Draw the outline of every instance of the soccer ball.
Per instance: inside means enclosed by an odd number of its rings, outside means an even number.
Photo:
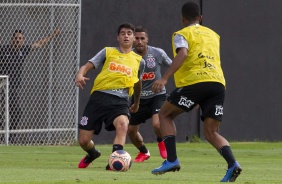
[[[114,152],[110,155],[109,161],[108,159],[109,165],[112,171],[128,171],[130,168],[132,164],[132,160],[130,154],[127,152],[123,150],[118,150]]]

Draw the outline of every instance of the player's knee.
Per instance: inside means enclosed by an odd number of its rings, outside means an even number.
[[[122,132],[126,132],[127,134],[128,130],[128,122],[124,121],[120,121],[116,123],[116,131]]]
[[[167,121],[173,121],[177,115],[173,112],[166,112],[168,111],[165,112],[161,110],[159,113],[159,122],[162,122],[163,123]]]
[[[90,137],[81,135],[80,134],[79,139],[78,141],[81,147],[87,147],[90,142],[92,139],[92,137]]]
[[[89,140],[81,138],[79,139],[79,143],[81,147],[85,147],[89,144]]]
[[[160,129],[160,125],[159,121],[157,122],[153,122],[153,127],[155,131],[159,131]]]
[[[213,142],[213,140],[215,140],[218,133],[214,130],[212,129],[205,129],[204,132],[205,137],[208,142]]]
[[[204,135],[206,140],[209,142],[210,142],[211,138],[210,134],[206,131],[204,131]]]
[[[132,132],[129,128],[127,131],[127,135],[130,136],[132,136]]]
[[[134,130],[129,127],[128,128],[127,133],[130,137],[135,135],[136,134]]]
[[[160,111],[158,115],[159,115],[159,118],[160,120],[166,118],[168,116],[163,112],[165,111]]]

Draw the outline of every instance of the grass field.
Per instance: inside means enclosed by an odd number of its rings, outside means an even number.
[[[112,145],[96,145],[96,148],[100,150],[102,154],[100,158],[96,160],[86,169],[78,169],[77,165],[80,160],[85,154],[79,146],[0,146],[0,183],[63,183],[67,184],[71,183],[118,184],[168,184],[172,183],[177,184],[187,183],[194,184],[203,184],[218,183],[224,175],[226,171],[226,164],[222,157],[207,143],[177,143],[178,156],[182,169],[178,172],[172,172],[156,176],[151,174],[151,170],[161,165],[163,159],[159,156],[156,143],[146,144],[151,153],[151,158],[143,163],[133,163],[131,169],[127,172],[120,172],[106,171],[105,167],[112,148]],[[249,184],[263,184],[282,183],[282,143],[242,142],[232,142],[231,146],[236,157],[243,169],[242,174],[237,178],[236,183]],[[138,151],[130,144],[126,144],[125,148],[131,155],[134,158]]]

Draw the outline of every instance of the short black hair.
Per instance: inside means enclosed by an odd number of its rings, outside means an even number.
[[[138,26],[135,28],[135,32],[146,32],[147,34],[147,31],[144,27],[140,26]]]
[[[134,32],[132,33],[135,33],[135,28],[133,24],[127,22],[122,24],[118,27],[118,33],[117,31],[118,36],[122,28],[125,28],[130,29]]]
[[[198,19],[200,15],[200,9],[198,5],[199,4],[197,4],[193,2],[189,2],[185,3],[182,7],[182,16],[189,21],[194,21]]]
[[[148,37],[148,33],[147,29],[141,26],[138,26],[135,28],[135,32],[145,32],[145,33]]]
[[[25,33],[21,30],[15,30],[13,34],[13,37],[15,37],[16,33],[20,33],[23,34]]]

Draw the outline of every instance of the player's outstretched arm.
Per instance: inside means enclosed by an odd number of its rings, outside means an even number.
[[[83,89],[83,86],[86,85],[86,80],[91,80],[88,78],[84,77],[84,76],[89,70],[94,68],[94,65],[90,62],[88,62],[80,68],[76,76],[76,78],[75,82],[76,86],[82,89]]]
[[[159,93],[163,88],[163,86],[165,86],[167,82],[174,73],[180,68],[184,61],[187,56],[188,52],[189,51],[185,48],[179,48],[177,54],[173,60],[171,65],[170,66],[161,78],[155,81],[152,87],[152,91],[156,92],[154,93]]]
[[[59,29],[55,29],[50,35],[41,39],[37,41],[31,45],[31,48],[40,48],[50,41],[51,39],[57,36],[60,32],[60,31]]]
[[[142,86],[141,80],[138,81],[138,82],[134,84],[134,104],[132,104],[132,106],[130,108],[130,112],[134,113],[138,111],[139,107],[140,99],[140,97]]]

